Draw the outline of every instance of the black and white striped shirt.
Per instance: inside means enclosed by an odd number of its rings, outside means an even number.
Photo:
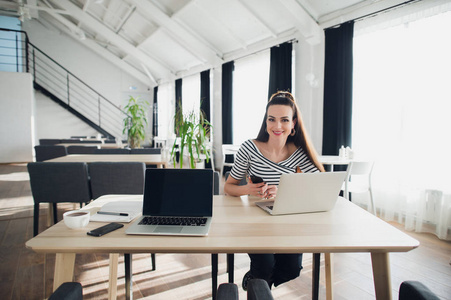
[[[250,176],[252,175],[262,177],[265,182],[271,185],[279,185],[280,176],[285,173],[296,173],[296,168],[298,165],[303,173],[313,172],[317,172],[319,171],[315,165],[310,160],[302,148],[300,147],[287,159],[278,163],[276,163],[264,157],[252,140],[246,140],[241,146],[235,157],[235,161],[230,174],[235,180],[240,180],[246,176],[246,174]]]

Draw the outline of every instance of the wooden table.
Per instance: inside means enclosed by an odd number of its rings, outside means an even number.
[[[46,162],[101,162],[143,162],[147,165],[157,165],[158,168],[167,168],[167,161],[163,159],[161,154],[72,154],[70,155],[64,156],[48,160]]]
[[[256,200],[249,197],[235,197],[219,195],[214,197],[213,219],[209,235],[205,237],[148,236],[126,235],[125,230],[131,223],[122,228],[100,238],[87,236],[86,232],[104,223],[92,222],[85,228],[76,230],[70,229],[60,222],[28,241],[26,247],[40,253],[56,253],[54,289],[66,281],[72,281],[76,253],[282,253],[318,253],[367,252],[371,253],[375,288],[377,299],[391,299],[391,287],[389,261],[389,252],[407,252],[419,246],[419,242],[385,222],[343,198],[339,198],[334,209],[328,212],[277,216],[271,216],[253,204]],[[141,195],[132,195],[118,196],[111,195],[101,197],[88,208],[96,211],[101,203],[97,201],[123,200],[127,199],[131,200],[142,199]]]

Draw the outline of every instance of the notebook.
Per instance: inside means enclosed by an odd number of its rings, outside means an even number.
[[[146,169],[143,202],[142,217],[138,218],[126,231],[126,234],[155,235],[171,235],[204,236],[208,235],[211,222],[213,207],[213,171],[204,169]]]
[[[316,173],[304,173],[282,174],[280,180],[276,197],[274,200],[256,202],[256,205],[272,215],[278,215],[317,212],[328,211],[333,208],[339,195],[343,182],[346,176],[346,172],[318,172]]]

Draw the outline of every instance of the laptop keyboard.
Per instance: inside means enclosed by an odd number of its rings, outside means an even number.
[[[139,225],[164,225],[185,226],[205,226],[207,221],[207,218],[199,217],[157,217],[147,216],[149,217],[144,217],[139,223]]]

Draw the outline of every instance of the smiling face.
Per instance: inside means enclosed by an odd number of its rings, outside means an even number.
[[[273,138],[286,140],[294,127],[296,120],[293,120],[293,111],[291,107],[286,105],[270,105],[268,108],[266,122],[267,132],[269,135],[270,139]]]

